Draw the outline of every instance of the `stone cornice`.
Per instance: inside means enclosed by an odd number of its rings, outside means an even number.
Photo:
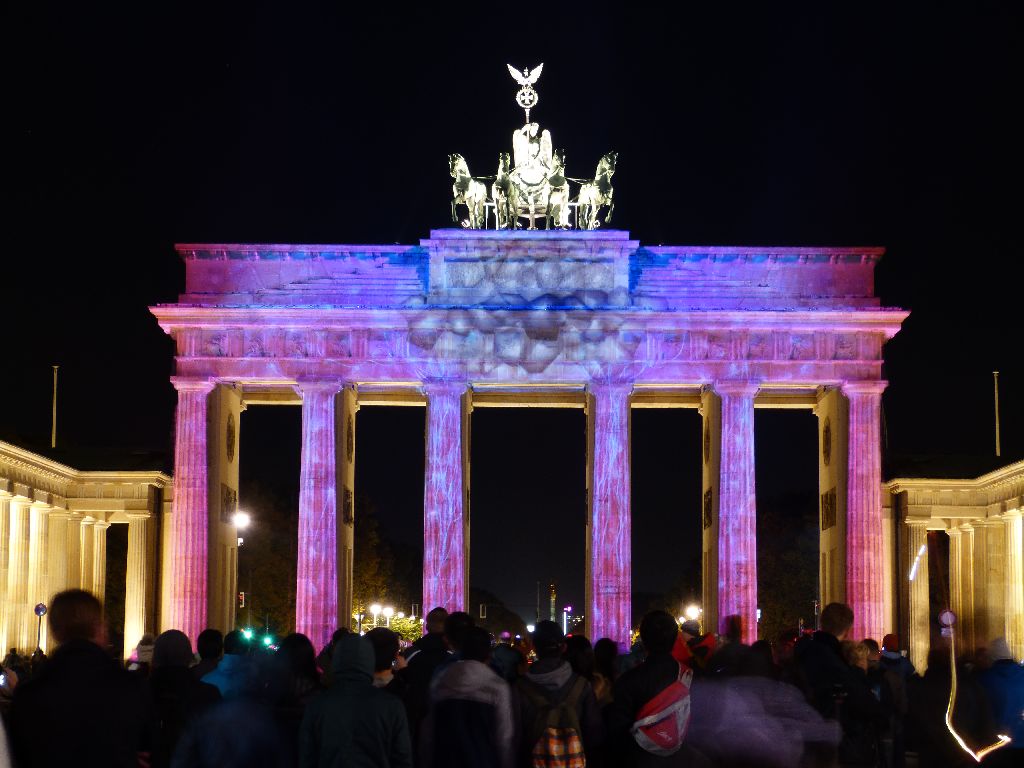
[[[886,488],[892,493],[896,493],[906,490],[930,490],[934,491],[971,490],[980,490],[990,487],[994,487],[1017,481],[1024,482],[1024,461],[1018,461],[973,479],[969,478],[942,479],[938,478],[894,478],[885,483]]]

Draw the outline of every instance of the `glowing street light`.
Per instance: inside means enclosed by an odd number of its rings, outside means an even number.
[[[395,612],[393,607],[389,606],[384,607],[382,612],[386,620],[386,626],[390,628],[390,619],[394,616]]]
[[[370,612],[373,617],[373,622],[375,628],[377,624],[378,617],[382,611],[382,606],[378,603],[373,603],[369,608]]]
[[[529,624],[527,625],[526,626],[527,632],[531,634],[535,631],[535,625],[533,624]]]
[[[404,612],[398,612],[395,616],[397,617],[395,618],[401,619],[405,618],[405,616]]]
[[[701,614],[701,610],[696,604],[692,604],[687,606],[684,612],[686,619],[693,620],[697,620]]]
[[[236,511],[232,517],[232,522],[237,530],[245,530],[251,523],[251,518],[248,513],[241,511]]]

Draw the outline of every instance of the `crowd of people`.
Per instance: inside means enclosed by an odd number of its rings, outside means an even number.
[[[144,638],[127,667],[108,653],[100,602],[88,592],[72,589],[54,597],[47,616],[56,651],[16,670],[5,663],[0,693],[10,757],[0,731],[0,768],[9,760],[16,766],[198,766],[202,768],[353,766],[456,768],[709,766],[714,768],[824,766],[887,768],[976,765],[945,724],[953,671],[947,646],[936,636],[924,675],[917,674],[892,634],[878,642],[848,638],[854,614],[844,603],[826,605],[816,632],[744,645],[738,620],[727,621],[724,635],[703,633],[698,622],[679,623],[663,610],[646,614],[630,652],[620,655],[614,641],[564,634],[555,622],[540,621],[529,638],[493,637],[467,614],[436,608],[425,617],[425,634],[406,648],[394,632],[381,626],[361,635],[340,628],[319,654],[305,635],[289,634],[275,650],[250,644],[240,632],[202,631],[193,643],[177,629]],[[1012,658],[1004,640],[996,639],[984,653],[958,663],[957,702],[951,724],[967,745],[978,749],[1005,733],[1013,741],[985,758],[987,765],[1024,765],[1024,668]]]

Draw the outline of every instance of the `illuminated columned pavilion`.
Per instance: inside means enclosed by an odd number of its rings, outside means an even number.
[[[153,632],[157,624],[157,528],[172,478],[158,471],[80,471],[0,440],[0,649],[14,648],[28,655],[36,647],[37,621],[32,609],[39,603],[48,604],[54,594],[68,588],[83,588],[103,598],[106,590],[107,561],[106,542],[110,525],[127,525],[128,539],[125,591],[124,652],[127,657],[144,632]],[[39,626],[41,649],[50,651],[46,621]]]
[[[855,609],[855,635],[880,637],[894,626],[893,525],[882,507],[879,419],[883,344],[897,332],[908,313],[880,307],[873,291],[873,270],[882,250],[868,248],[643,247],[623,231],[437,231],[417,246],[331,245],[180,245],[187,285],[177,304],[152,307],[160,326],[176,340],[176,441],[173,503],[164,524],[161,626],[182,628],[193,638],[204,626],[233,627],[237,535],[230,521],[237,500],[240,410],[253,405],[302,404],[302,432],[296,626],[319,646],[351,615],[356,410],[367,403],[426,407],[423,605],[466,608],[470,543],[468,423],[475,408],[523,405],[583,408],[587,417],[586,621],[588,635],[627,642],[630,629],[630,411],[642,407],[697,408],[703,416],[702,522],[705,624],[712,629],[725,615],[741,615],[748,642],[756,636],[757,583],[753,427],[755,408],[812,408],[819,417],[821,505],[821,597],[847,601]],[[695,502],[680,499],[679,514]]]

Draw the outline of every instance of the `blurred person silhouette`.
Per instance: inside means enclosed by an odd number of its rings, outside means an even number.
[[[122,668],[104,649],[107,642],[101,604],[93,595],[83,590],[75,589],[58,593],[51,602],[47,615],[51,638],[59,645],[43,669],[30,680],[19,683],[14,694],[9,719],[12,752],[19,767],[76,765],[137,766],[141,760],[147,761],[152,747],[152,707],[143,681]]]
[[[514,719],[509,685],[490,668],[491,640],[489,633],[481,627],[461,627],[456,636],[458,659],[438,669],[431,687],[431,708],[421,730],[421,764],[437,768],[512,768],[514,752]],[[451,619],[459,616],[458,612],[450,614],[445,634],[450,637]]]
[[[618,648],[617,644],[609,638],[601,638],[593,646],[594,658],[594,672],[592,684],[598,705],[603,708],[612,700],[612,688],[616,675],[615,671],[617,666]]]
[[[373,684],[375,688],[380,688],[384,689],[400,698],[404,697],[406,685],[405,679],[401,676],[396,676],[395,670],[399,654],[400,646],[399,636],[391,630],[385,627],[377,627],[367,632],[366,637],[374,648],[375,655]]]
[[[156,722],[152,755],[152,768],[162,768],[169,766],[177,744],[189,724],[198,716],[221,701],[220,692],[216,687],[199,681],[191,672],[188,665],[194,660],[191,644],[186,635],[178,630],[168,630],[157,637],[153,645],[152,666],[149,682]]]
[[[1005,638],[997,637],[988,645],[988,655],[992,662],[989,668],[978,673],[977,679],[987,697],[998,732],[1013,739],[1009,745],[988,756],[985,761],[987,766],[1024,766],[1024,667],[1014,659]]]
[[[225,700],[254,694],[256,685],[256,669],[252,661],[248,656],[248,648],[241,631],[235,630],[225,635],[223,647],[224,654],[213,671],[208,673],[201,678],[202,682],[216,686]]]
[[[191,668],[191,672],[196,679],[200,680],[207,674],[215,670],[223,653],[224,637],[220,631],[212,628],[207,628],[200,633],[196,642],[196,649],[200,660]]]
[[[289,754],[298,755],[300,728],[306,708],[312,699],[322,688],[315,658],[315,648],[307,636],[294,632],[282,640],[276,653],[266,659],[264,697],[273,710],[274,719],[277,724],[284,747]]]
[[[335,630],[329,643],[324,646],[316,658],[316,664],[321,676],[321,682],[325,687],[329,687],[331,683],[333,650],[338,640],[343,636],[352,633],[348,628],[342,627]]]
[[[398,698],[373,685],[374,650],[370,641],[355,634],[347,634],[338,639],[332,655],[332,671],[333,685],[315,696],[308,705],[301,725],[299,765],[303,768],[338,766],[387,766],[391,768],[407,768],[412,765],[412,749],[404,707]]]
[[[398,673],[405,683],[406,688],[404,697],[409,724],[411,738],[414,745],[418,745],[421,725],[428,712],[431,682],[438,667],[451,653],[444,635],[445,623],[449,614],[444,607],[436,607],[428,612],[424,624],[427,633],[414,642],[405,652],[406,666]],[[418,763],[419,751],[414,749],[414,758]]]

